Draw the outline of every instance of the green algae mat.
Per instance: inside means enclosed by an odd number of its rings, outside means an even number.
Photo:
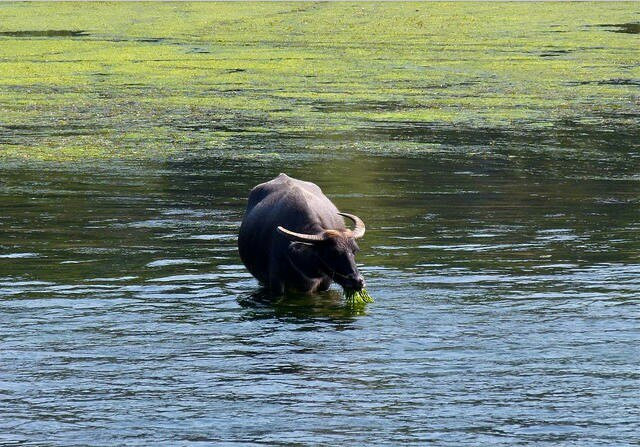
[[[595,141],[605,145],[612,134],[621,145],[636,142],[640,77],[640,3],[70,3],[0,3],[0,157],[7,159],[66,160],[93,158],[248,157],[291,157],[346,152],[417,154],[449,147],[487,151],[494,145],[517,143],[531,148],[568,146],[589,148]]]

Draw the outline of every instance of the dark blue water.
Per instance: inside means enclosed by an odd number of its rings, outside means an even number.
[[[5,164],[0,171],[0,445],[333,445],[638,445],[640,398],[640,278],[637,158],[605,157],[569,163],[524,151],[517,160],[497,153],[481,157],[442,153],[412,158],[363,156],[301,157],[297,154],[260,162],[201,159],[161,163]],[[315,296],[295,296],[270,303],[260,298],[256,281],[242,268],[236,250],[236,236],[249,188],[282,172],[318,183],[342,210],[360,215],[369,226],[358,257],[375,302],[362,310],[346,306],[338,289]]]

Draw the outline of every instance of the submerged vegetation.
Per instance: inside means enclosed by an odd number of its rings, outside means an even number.
[[[561,140],[566,132],[593,132],[605,139],[610,131],[635,140],[631,124],[637,123],[639,66],[636,35],[640,6],[633,3],[549,3],[545,4],[445,3],[386,4],[346,3],[91,3],[11,3],[0,5],[0,157],[51,160],[86,158],[158,158],[191,156],[272,157],[294,152],[302,146],[319,154],[329,151],[421,152],[443,143],[487,143],[514,139],[540,142]]]

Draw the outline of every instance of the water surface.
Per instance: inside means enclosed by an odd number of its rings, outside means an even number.
[[[433,445],[638,446],[640,315],[640,200],[638,7],[633,3],[402,3],[382,5],[362,3],[95,3],[83,5],[17,2],[0,5],[0,445]],[[358,259],[375,302],[363,309],[346,306],[338,288],[323,294],[267,301],[236,255],[236,237],[250,188],[283,172],[319,184],[341,210],[361,216],[368,226]]]
[[[105,165],[6,165],[0,191],[3,208],[0,254],[2,418],[2,442],[61,445],[106,444],[276,444],[407,443],[443,445],[632,445],[637,437],[640,276],[637,177],[626,173],[630,164],[601,159],[619,176],[522,152],[521,158],[452,156],[445,153],[418,157],[343,157],[269,162],[210,160]],[[241,265],[236,250],[236,236],[249,188],[281,171],[318,182],[341,209],[360,215],[368,225],[359,260],[376,302],[362,310],[345,306],[339,291],[269,303],[256,297],[257,284]]]

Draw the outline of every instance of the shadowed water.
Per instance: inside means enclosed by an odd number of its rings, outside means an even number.
[[[567,150],[559,156],[513,148],[510,156],[497,151],[465,156],[445,151],[419,157],[288,156],[260,162],[204,159],[158,163],[4,165],[0,187],[0,292],[2,308],[0,315],[0,442],[46,445],[124,444],[131,445],[252,444],[277,445],[396,444],[471,445],[631,445],[638,436],[640,315],[638,311],[640,283],[637,158],[602,152],[595,157]],[[358,258],[375,302],[364,309],[345,307],[340,291],[268,301],[241,264],[234,246],[249,188],[281,172],[317,182],[341,209],[360,215],[369,226]]]

